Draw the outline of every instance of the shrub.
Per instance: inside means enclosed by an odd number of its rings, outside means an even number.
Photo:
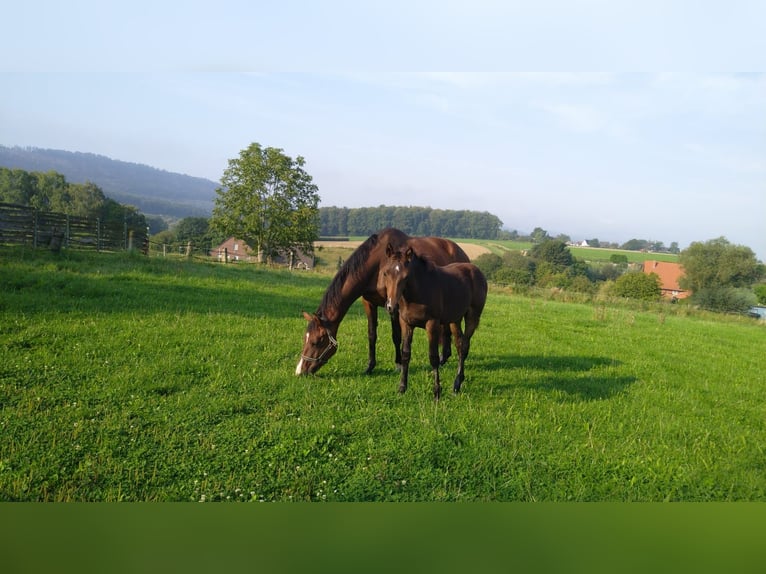
[[[730,313],[744,313],[753,305],[757,302],[757,297],[753,292],[747,289],[741,289],[729,287],[720,287],[716,288],[705,288],[698,291],[692,296],[692,302],[701,308],[712,311]]]
[[[766,283],[761,283],[754,286],[753,290],[757,299],[758,304],[766,305]]]
[[[661,295],[661,280],[657,274],[646,274],[642,272],[629,272],[616,279],[612,287],[612,295],[620,297],[630,298],[648,301],[655,301],[660,299]]]
[[[534,275],[528,270],[503,266],[495,271],[491,276],[493,281],[500,284],[509,284],[529,286],[533,284],[534,279]]]
[[[626,264],[628,263],[628,259],[627,255],[623,254],[612,254],[610,257],[610,262],[616,264]]]
[[[501,257],[492,253],[486,253],[481,255],[472,261],[487,277],[491,277],[496,271],[502,267],[503,261]]]

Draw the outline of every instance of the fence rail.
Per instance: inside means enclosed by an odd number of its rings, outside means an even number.
[[[122,220],[80,217],[59,213],[41,211],[31,207],[12,204],[0,203],[0,244],[22,244],[37,247],[48,247],[55,250],[62,248],[105,250],[125,250],[138,249],[146,252],[148,245],[148,231],[143,222],[137,222],[127,213]]]

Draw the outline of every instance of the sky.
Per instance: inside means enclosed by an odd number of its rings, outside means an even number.
[[[14,22],[0,38],[0,144],[89,152],[218,181],[229,162],[253,142],[282,149],[291,157],[302,156],[319,190],[322,206],[402,205],[487,211],[498,216],[506,229],[528,232],[537,227],[572,237],[622,243],[635,237],[685,246],[722,236],[752,249],[766,261],[766,38],[766,3],[732,0],[726,3],[586,0],[525,2],[343,2],[148,2],[30,1],[3,8],[6,22]]]

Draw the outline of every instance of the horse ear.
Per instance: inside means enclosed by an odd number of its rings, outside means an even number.
[[[387,244],[386,251],[386,256],[390,258],[393,254],[394,253],[394,249],[390,242]]]
[[[309,322],[311,322],[313,318],[310,314],[304,311],[302,311],[303,317]]]
[[[413,259],[414,255],[415,255],[413,250],[412,247],[408,247],[408,248],[405,254],[405,259],[408,263],[409,262]]]

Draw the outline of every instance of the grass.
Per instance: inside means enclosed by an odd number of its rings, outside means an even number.
[[[248,265],[228,266],[118,254],[60,253],[0,247],[0,500],[59,501],[396,501],[555,501],[766,500],[766,408],[763,368],[764,328],[754,322],[606,305],[588,305],[527,298],[492,290],[466,366],[464,392],[433,402],[424,331],[416,332],[409,391],[398,396],[389,326],[381,315],[378,369],[366,377],[366,322],[360,303],[355,304],[340,327],[338,353],[317,377],[297,378],[293,374],[305,325],[300,310],[315,310],[331,274],[270,270]],[[454,359],[444,368],[443,379],[452,380]]]
[[[627,250],[583,247],[568,247],[574,257],[588,261],[609,261],[613,254],[626,256],[629,263],[639,263],[648,260],[674,262],[678,262],[678,255],[669,253],[644,252]]]

